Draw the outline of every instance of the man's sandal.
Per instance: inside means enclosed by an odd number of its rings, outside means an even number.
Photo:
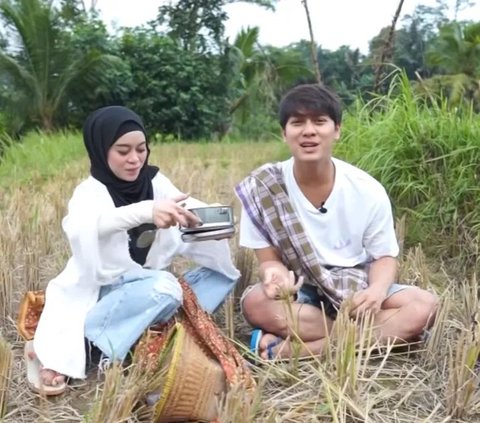
[[[54,386],[42,384],[40,373],[42,369],[42,366],[34,351],[33,345],[33,341],[28,341],[25,343],[24,354],[24,358],[26,366],[28,384],[31,390],[42,395],[51,396],[59,395],[64,393],[67,385],[66,380]]]
[[[266,346],[267,354],[268,359],[262,359],[259,353],[259,345],[264,333],[262,329],[257,328],[252,331],[251,335],[250,344],[250,352],[257,357],[259,361],[273,361],[277,363],[280,363],[296,361],[306,361],[314,359],[319,359],[322,355],[310,355],[299,357],[280,357],[274,353],[273,349],[280,344],[285,341],[282,337],[278,337]]]
[[[257,328],[253,330],[251,334],[250,345],[250,351],[256,356],[260,358],[259,347],[260,342],[264,334],[262,329]],[[283,361],[291,361],[288,359],[277,358],[272,349],[279,344],[284,341],[282,337],[277,337],[274,341],[270,342],[266,347],[268,360]]]

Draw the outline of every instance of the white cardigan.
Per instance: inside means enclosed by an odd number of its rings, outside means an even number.
[[[46,301],[34,339],[34,349],[44,367],[74,378],[85,378],[86,356],[84,338],[84,323],[88,312],[97,302],[101,285],[110,285],[119,275],[129,270],[140,268],[140,265],[132,260],[129,253],[127,229],[141,223],[152,223],[152,213],[153,201],[146,201],[122,208],[116,208],[105,186],[93,177],[89,177],[77,186],[68,205],[68,213],[61,223],[71,245],[72,255],[63,271],[48,284],[46,291]],[[233,265],[227,240],[192,243],[184,243],[177,227],[166,229],[159,229],[148,254],[145,266],[159,270],[167,268],[175,256],[182,255],[201,265],[217,271],[234,280],[241,275]],[[152,181],[154,190],[154,200],[171,198],[181,193],[166,177],[159,172]],[[114,221],[117,229],[111,231],[105,237],[105,213]],[[186,207],[197,207],[205,204],[190,197],[186,202]],[[102,231],[98,230],[102,220]]]

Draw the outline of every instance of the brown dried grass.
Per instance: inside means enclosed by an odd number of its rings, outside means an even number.
[[[238,387],[232,388],[219,404],[222,422],[418,422],[474,422],[480,420],[477,357],[478,353],[478,290],[476,274],[451,264],[447,268],[423,254],[421,245],[411,249],[404,248],[402,259],[402,281],[439,291],[442,305],[428,341],[415,349],[378,348],[370,335],[372,330],[367,324],[359,336],[355,324],[341,314],[337,322],[336,332],[326,354],[322,358],[288,363],[267,363],[253,368],[259,388],[253,401],[246,401],[246,394]],[[69,250],[61,231],[61,222],[71,190],[88,172],[87,161],[68,164],[59,177],[1,189],[0,233],[0,326],[13,354],[8,401],[3,423],[46,422],[91,422],[119,418],[127,422],[148,421],[147,413],[133,409],[132,404],[139,393],[131,391],[132,381],[122,369],[115,367],[100,378],[94,368],[86,381],[74,381],[63,396],[47,400],[30,392],[26,386],[22,358],[23,343],[17,337],[14,323],[19,299],[25,290],[44,287],[64,266]],[[231,188],[252,169],[269,160],[280,158],[284,151],[280,143],[258,144],[181,144],[161,145],[153,148],[151,162],[160,164],[162,170],[181,189],[208,202],[220,202],[233,205],[239,218],[239,206]],[[214,317],[245,353],[249,329],[239,314],[238,305],[239,287],[230,302]],[[232,250],[243,276],[241,282],[242,288],[255,280],[256,266],[251,253],[238,248],[235,237],[231,242]],[[114,410],[122,405],[126,405],[122,417],[111,417]],[[405,220],[398,224],[400,234],[405,232]],[[180,270],[186,263],[180,262],[174,265]]]
[[[12,353],[11,347],[0,332],[0,419],[3,418],[6,412],[12,370],[11,366],[13,354]]]

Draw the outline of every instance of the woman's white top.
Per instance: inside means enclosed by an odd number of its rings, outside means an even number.
[[[77,186],[68,205],[68,215],[63,219],[62,226],[70,243],[72,255],[63,271],[48,284],[46,291],[46,303],[34,339],[34,349],[43,366],[74,378],[85,378],[86,355],[84,337],[84,323],[88,312],[97,302],[101,286],[110,284],[124,272],[142,267],[130,257],[127,230],[144,223],[153,223],[152,213],[154,201],[172,198],[182,193],[160,171],[152,181],[154,192],[154,200],[145,201],[127,206],[116,208],[105,186],[93,177],[89,177]],[[201,265],[217,271],[234,280],[241,275],[233,265],[227,240],[192,243],[184,243],[177,227],[166,229],[159,229],[147,257],[145,267],[161,270],[167,268],[175,256],[182,255]],[[190,197],[186,202],[186,208],[198,207],[206,204]]]

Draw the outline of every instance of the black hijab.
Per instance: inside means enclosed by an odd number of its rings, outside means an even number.
[[[148,165],[148,159],[150,152],[147,141],[147,157],[137,179],[130,182],[122,180],[115,176],[108,165],[107,155],[110,148],[121,136],[128,132],[136,130],[142,131],[146,135],[142,120],[138,115],[126,107],[118,106],[107,106],[99,109],[91,113],[86,120],[83,130],[84,142],[91,162],[90,171],[91,175],[105,185],[116,207],[127,205],[141,201],[153,199],[153,189],[151,181],[158,171],[158,167]]]
[[[107,106],[99,109],[91,113],[86,120],[83,130],[84,142],[91,162],[90,172],[93,177],[105,185],[116,207],[124,206],[142,201],[153,199],[153,191],[152,180],[158,171],[158,167],[148,165],[148,158],[150,153],[147,140],[147,157],[137,179],[130,182],[119,179],[111,170],[108,164],[108,150],[122,135],[134,131],[142,131],[146,135],[142,120],[138,115],[129,109],[121,106]],[[151,244],[139,246],[137,241],[143,232],[156,229],[154,224],[143,224],[129,230],[129,249],[132,259],[143,266]]]

